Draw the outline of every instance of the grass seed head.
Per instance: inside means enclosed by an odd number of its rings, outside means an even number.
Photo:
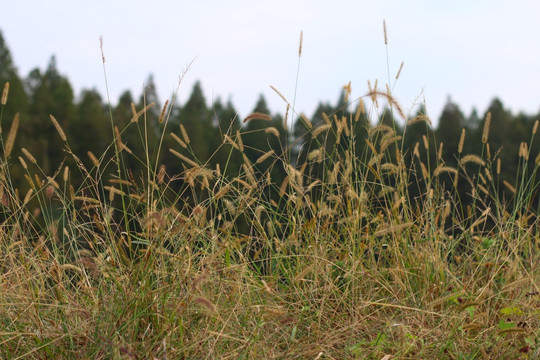
[[[387,21],[383,20],[383,26],[384,38],[384,42],[386,46],[388,43],[387,33],[386,22]]]
[[[3,89],[2,94],[0,101],[0,105],[6,105],[9,91],[10,85],[10,83],[8,82],[6,82]]]
[[[322,159],[322,149],[318,148],[310,152],[307,157],[308,161],[314,161],[320,162]]]
[[[465,139],[466,132],[465,128],[463,128],[461,134],[458,146],[458,154],[460,154],[462,153]]]
[[[166,173],[166,167],[163,163],[160,167],[160,169],[157,175],[157,182],[158,184],[162,184],[164,181],[164,180]]]
[[[273,118],[269,115],[258,112],[255,112],[246,117],[243,121],[244,124],[250,121],[255,120],[260,120],[271,121],[272,119]]]
[[[62,140],[62,141],[66,142],[67,140],[67,138],[63,130],[60,125],[56,119],[53,115],[50,115],[51,122],[52,122]]]
[[[277,138],[281,137],[280,136],[278,129],[274,127],[268,127],[265,129],[265,133],[274,135]]]
[[[312,129],[313,126],[311,122],[307,117],[306,115],[302,113],[300,116],[302,120],[308,129]]]
[[[207,299],[203,297],[198,297],[193,301],[197,304],[203,307],[211,313],[216,313],[216,308],[214,304]]]
[[[351,81],[349,81],[349,83],[343,86],[343,90],[345,91],[344,98],[344,102],[347,103],[348,103],[350,95],[351,95],[352,89],[351,85]]]
[[[180,159],[193,167],[199,168],[199,165],[195,162],[187,157],[178,152],[173,149],[170,148],[169,151],[174,155]]]
[[[6,143],[5,148],[5,158],[9,157],[12,151],[17,133],[19,125],[19,113],[16,113],[11,126]]]
[[[270,88],[280,96],[280,97],[285,103],[289,104],[288,100],[286,99],[284,95],[280,94],[282,93],[278,91],[280,90],[277,90],[274,86],[270,85]]]
[[[519,156],[522,157],[527,161],[529,160],[529,153],[528,146],[526,142],[521,142],[519,152]]]
[[[362,98],[359,98],[358,103],[355,114],[355,122],[358,122],[362,114],[365,114],[365,107],[364,102]]]
[[[421,169],[424,180],[427,180],[429,177],[429,173],[424,163],[422,162],[419,164],[421,165]]]
[[[434,170],[433,175],[436,176],[440,175],[441,173],[445,172],[453,174],[457,174],[457,169],[448,166],[444,166],[441,164]]]
[[[488,112],[486,116],[486,117],[483,129],[482,138],[482,143],[486,144],[488,140],[490,127],[491,119],[491,112]]]
[[[24,159],[20,156],[18,157],[21,164],[26,171],[28,168],[28,167]]]
[[[29,151],[24,148],[21,149],[21,150],[24,155],[32,164],[36,164],[37,163],[36,159]]]
[[[331,125],[332,123],[328,115],[324,112],[322,114],[323,120],[324,120],[326,124]]]
[[[322,133],[330,129],[331,127],[331,125],[329,124],[323,124],[314,129],[312,136],[315,138]]]
[[[463,165],[467,163],[473,163],[481,166],[485,166],[485,161],[483,160],[478,156],[474,154],[468,154],[463,157],[460,162]]]
[[[267,159],[275,154],[274,150],[270,150],[261,156],[256,160],[256,163],[259,164],[263,162]]]
[[[419,147],[419,142],[416,142],[415,146],[413,150],[413,154],[418,158],[420,158]]]
[[[509,181],[503,180],[503,183],[508,189],[509,190],[513,193],[514,193],[515,195],[516,191],[515,187],[508,182]]]
[[[298,55],[299,57],[300,58],[302,54],[303,44],[303,31],[301,31],[300,34],[299,51]]]
[[[187,149],[187,144],[175,134],[172,131],[170,134],[171,136],[182,148]],[[227,136],[226,134],[225,136]]]
[[[425,150],[428,151],[429,151],[429,143],[427,138],[426,135],[422,135],[423,142]]]
[[[407,121],[407,126],[413,125],[413,124],[421,122],[425,122],[429,124],[430,125],[432,125],[432,123],[430,119],[425,115],[423,114],[421,114]]]
[[[68,166],[65,166],[63,176],[63,181],[66,183],[68,181],[69,177],[69,170],[70,170]]]
[[[289,176],[286,176],[282,182],[280,187],[280,191],[279,192],[280,196],[283,196],[286,192],[286,190],[288,186],[289,180]]]
[[[164,120],[166,112],[169,102],[169,100],[167,99],[162,109],[159,119],[159,124],[162,124]]]
[[[230,185],[224,185],[214,196],[215,200],[218,200],[228,193],[230,191],[231,187]]]
[[[33,194],[33,190],[31,187],[27,192],[23,200],[23,204],[27,204],[30,200]]]
[[[399,77],[404,65],[404,61],[402,61],[399,69],[396,75],[395,79],[398,80]]]
[[[237,130],[236,136],[238,149],[243,153],[244,153],[244,147],[241,135],[239,130]]]
[[[184,124],[180,124],[180,127],[181,133],[185,143],[188,144],[190,144],[190,140],[188,135],[183,125]]]
[[[92,151],[88,151],[87,154],[93,165],[97,168],[101,167],[100,166],[100,163],[96,156],[94,155]]]

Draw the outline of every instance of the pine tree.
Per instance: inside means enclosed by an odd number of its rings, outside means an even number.
[[[481,146],[483,146],[482,139],[486,120],[489,112],[491,118],[489,130],[487,138],[487,144],[489,144],[489,154],[487,152],[485,148],[483,155],[488,158],[488,154],[492,157],[498,152],[501,160],[501,179],[506,180],[513,184],[517,172],[519,159],[519,149],[520,143],[524,139],[517,139],[513,134],[515,133],[513,117],[511,113],[505,109],[501,100],[494,98],[485,113],[480,126],[477,131],[475,143],[477,147],[475,153],[482,154]]]
[[[160,137],[162,130],[160,127],[159,120],[162,108],[157,91],[157,88],[154,81],[153,75],[150,75],[145,82],[144,90],[137,105],[137,109],[138,111],[153,103],[155,105],[147,110],[140,118],[141,119],[139,128],[142,130],[142,125],[146,122],[148,133],[149,143],[155,145],[156,140]]]
[[[27,82],[27,87],[30,93],[31,104],[29,110],[30,119],[24,127],[25,133],[32,141],[28,143],[28,147],[32,149],[33,153],[41,155],[41,163],[45,173],[49,174],[60,165],[65,156],[62,149],[64,145],[48,116],[53,115],[57,120],[70,140],[70,132],[71,124],[76,121],[77,112],[75,107],[73,90],[67,78],[59,74],[56,63],[56,58],[52,56],[45,72],[41,73],[39,69],[34,69],[29,75]]]
[[[245,124],[242,136],[246,155],[252,163],[256,163],[257,159],[268,151],[276,150],[280,147],[279,143],[280,139],[272,135],[265,132],[266,129],[276,124],[273,121],[265,119],[256,118],[251,120],[250,120]],[[258,113],[268,115],[270,115],[270,111],[267,105],[266,101],[262,95],[260,95],[253,111],[253,113]],[[282,152],[278,150],[280,154]]]
[[[18,72],[14,64],[9,50],[1,32],[0,33],[0,92],[2,92],[6,83],[9,82],[9,90],[6,104],[2,108],[2,126],[4,126],[12,121],[16,113],[19,113],[21,121],[26,121],[28,109],[28,98],[24,90],[24,86],[22,81],[18,75]]]
[[[448,98],[447,102],[439,119],[438,127],[436,133],[437,139],[439,143],[443,143],[442,159],[450,166],[455,167],[457,166],[458,147],[462,130],[465,125],[465,118],[458,105],[454,103]]]
[[[88,150],[92,151],[96,156],[100,156],[105,150],[107,146],[111,143],[112,139],[110,124],[106,108],[99,93],[95,90],[83,90],[80,97],[77,107],[78,115],[71,130],[74,141],[73,145],[73,149],[79,157],[84,158]]]
[[[286,174],[282,160],[287,156],[285,147],[286,141],[286,133],[283,124],[283,118],[280,116],[271,116],[266,101],[261,94],[252,113],[268,114],[271,119],[261,119],[257,118],[250,120],[245,124],[242,135],[244,146],[245,155],[253,165],[255,170],[255,174],[260,177],[270,169],[270,175],[274,184],[280,183],[285,178]],[[272,199],[276,200],[278,196],[276,190],[269,188],[267,194]],[[260,157],[270,152],[274,154],[261,162]]]
[[[237,111],[235,109],[231,101],[228,101],[226,105],[224,106],[218,97],[213,107],[213,116],[214,118],[213,123],[217,124],[217,130],[214,135],[215,137],[212,142],[214,155],[211,160],[212,167],[215,168],[217,164],[224,173],[230,176],[234,176],[238,175],[242,159],[240,152],[236,150],[230,143],[224,140],[226,135],[230,138],[234,139],[238,130],[240,129],[240,122]]]
[[[196,82],[191,93],[190,97],[180,112],[180,122],[184,127],[190,139],[190,148],[195,158],[201,163],[205,163],[209,160],[211,153],[211,141],[215,139],[214,132],[215,128],[213,127],[211,114],[206,105],[206,101],[204,97],[200,82]]]

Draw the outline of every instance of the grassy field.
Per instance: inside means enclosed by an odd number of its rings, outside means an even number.
[[[540,357],[539,237],[536,208],[530,206],[537,193],[522,180],[509,202],[500,198],[496,157],[458,153],[459,167],[448,167],[440,157],[426,163],[427,140],[408,155],[394,129],[381,124],[368,127],[367,150],[360,155],[355,153],[354,127],[361,113],[377,111],[376,101],[368,108],[363,100],[385,101],[399,111],[390,93],[370,89],[366,98],[353,100],[357,110],[343,119],[329,113],[324,123],[307,129],[318,145],[299,163],[289,157],[290,152],[263,154],[256,163],[246,159],[238,176],[231,178],[180,152],[183,145],[189,150],[189,135],[178,131],[179,147],[159,150],[176,154],[186,170],[181,174],[169,174],[154,161],[159,154],[147,152],[146,179],[128,178],[123,159],[130,156],[117,128],[115,141],[104,156],[88,154],[94,166],[88,169],[70,149],[70,141],[51,115],[73,167],[65,166],[55,174],[44,174],[32,154],[25,150],[17,160],[12,155],[17,125],[4,133],[0,173],[2,218],[0,230],[0,359],[195,359],[229,358],[234,359],[536,359]],[[23,167],[30,191],[22,194],[11,181],[10,168]],[[222,143],[243,154],[242,133],[228,134]],[[471,203],[465,205],[455,185],[458,178],[469,183]],[[285,181],[275,184],[269,174],[276,166],[287,172]],[[69,181],[74,170],[85,175],[84,185],[75,187]],[[522,168],[535,157],[522,150]],[[255,165],[272,159],[272,165],[262,172]],[[177,181],[186,183],[181,193],[173,193]],[[489,144],[489,120],[481,142]],[[114,169],[112,179],[105,178],[105,167]],[[408,120],[412,122],[429,121],[426,117]],[[338,133],[341,141],[327,142]],[[181,201],[187,193],[193,194],[188,202]],[[518,179],[536,175],[520,173]]]

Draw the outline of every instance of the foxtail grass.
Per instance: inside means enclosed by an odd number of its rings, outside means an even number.
[[[54,117],[50,118],[66,148],[66,162],[53,173],[45,173],[38,160],[23,147],[18,162],[9,162],[17,153],[15,123],[1,141],[5,152],[0,165],[0,323],[0,358],[330,358],[403,359],[440,358],[535,358],[539,355],[538,316],[540,248],[536,208],[530,206],[538,191],[526,180],[539,170],[536,163],[532,175],[522,170],[537,157],[530,153],[534,137],[520,147],[520,171],[514,184],[498,178],[500,163],[497,153],[463,154],[464,130],[459,141],[457,168],[444,163],[441,146],[430,137],[419,138],[412,150],[404,147],[408,134],[387,125],[360,121],[375,116],[384,102],[409,124],[431,124],[428,116],[408,116],[389,90],[381,92],[376,81],[363,97],[347,101],[358,102],[354,113],[343,111],[322,115],[320,124],[300,116],[308,136],[303,148],[287,142],[249,158],[246,129],[223,132],[221,146],[242,161],[237,174],[226,174],[226,162],[212,167],[210,159],[196,159],[186,128],[169,129],[167,106],[154,118],[147,113],[152,104],[132,110],[132,120],[123,128],[111,119],[111,143],[103,155],[88,151],[89,167],[69,147],[70,140]],[[168,151],[180,165],[174,174],[160,161],[161,147],[150,147],[147,129],[151,125],[160,129],[159,145],[167,135],[174,141]],[[131,126],[141,130],[141,142],[128,148],[121,135]],[[10,168],[24,172],[25,192],[11,182]],[[129,170],[129,159],[144,164],[145,176],[134,176]],[[270,126],[259,131],[280,139],[279,129]],[[489,115],[480,142],[489,146]],[[71,183],[75,172],[85,175],[82,185]],[[271,120],[257,112],[245,118],[247,123],[256,119]],[[458,192],[458,180],[470,187],[466,195]],[[513,199],[512,207],[500,191],[503,187]]]

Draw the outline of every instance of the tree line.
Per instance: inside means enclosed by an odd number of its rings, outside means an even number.
[[[61,167],[74,161],[66,153],[66,148],[48,115],[54,115],[66,134],[70,150],[88,167],[92,167],[92,154],[98,157],[110,150],[118,135],[130,155],[124,158],[126,169],[133,178],[143,177],[147,170],[147,153],[160,154],[152,160],[156,169],[163,165],[169,180],[186,170],[185,163],[169,149],[210,168],[234,177],[240,172],[246,160],[253,164],[254,176],[274,164],[271,175],[273,182],[279,184],[286,176],[286,170],[282,164],[275,164],[275,158],[289,158],[291,164],[302,164],[322,144],[322,140],[313,134],[313,129],[326,123],[333,127],[332,136],[324,139],[328,158],[334,151],[354,147],[354,153],[361,158],[370,144],[366,140],[374,121],[392,128],[401,139],[401,154],[412,161],[420,146],[426,149],[419,158],[433,173],[437,162],[456,169],[460,166],[459,158],[467,154],[475,154],[488,161],[493,161],[493,173],[499,182],[515,185],[518,180],[518,170],[533,174],[536,161],[523,162],[524,150],[534,159],[540,150],[537,142],[533,141],[533,126],[540,115],[512,114],[496,97],[482,115],[475,111],[466,117],[457,104],[448,99],[435,128],[427,118],[422,105],[408,119],[398,120],[395,109],[390,105],[357,114],[358,99],[350,99],[346,88],[342,89],[335,104],[320,103],[311,117],[298,114],[272,114],[263,96],[259,98],[253,109],[253,116],[241,118],[231,101],[216,100],[211,104],[207,103],[199,81],[194,85],[189,98],[183,105],[175,102],[162,104],[151,76],[147,79],[145,92],[137,98],[128,90],[123,93],[115,105],[106,103],[96,90],[84,90],[76,97],[68,78],[60,73],[53,55],[45,69],[34,68],[24,79],[20,77],[6,44],[0,32],[0,85],[10,84],[9,99],[2,109],[2,128],[8,130],[17,113],[20,121],[15,150],[11,157],[11,162],[21,154],[18,149],[23,148],[33,154],[44,174],[50,176],[59,172]],[[24,169],[14,166],[11,173],[14,186],[24,188]],[[325,165],[310,167],[311,177],[322,178]],[[487,117],[491,123],[488,148],[482,138]],[[421,192],[421,176],[417,176],[420,181],[411,182],[411,197]],[[469,187],[465,179],[457,184],[464,199],[468,196]],[[354,119],[354,126],[342,128],[336,125],[343,118]],[[73,175],[73,183],[84,184],[85,174]],[[295,117],[293,129],[286,130],[287,117]],[[354,132],[354,143],[344,141],[347,132]],[[243,151],[234,151],[240,135]],[[268,196],[275,199],[277,190],[269,188]],[[102,176],[114,176],[114,171],[110,170]],[[453,180],[449,175],[446,180],[449,187]],[[479,171],[475,177],[487,177]],[[509,189],[501,187],[498,191],[503,193]],[[424,171],[418,166],[418,173]]]

